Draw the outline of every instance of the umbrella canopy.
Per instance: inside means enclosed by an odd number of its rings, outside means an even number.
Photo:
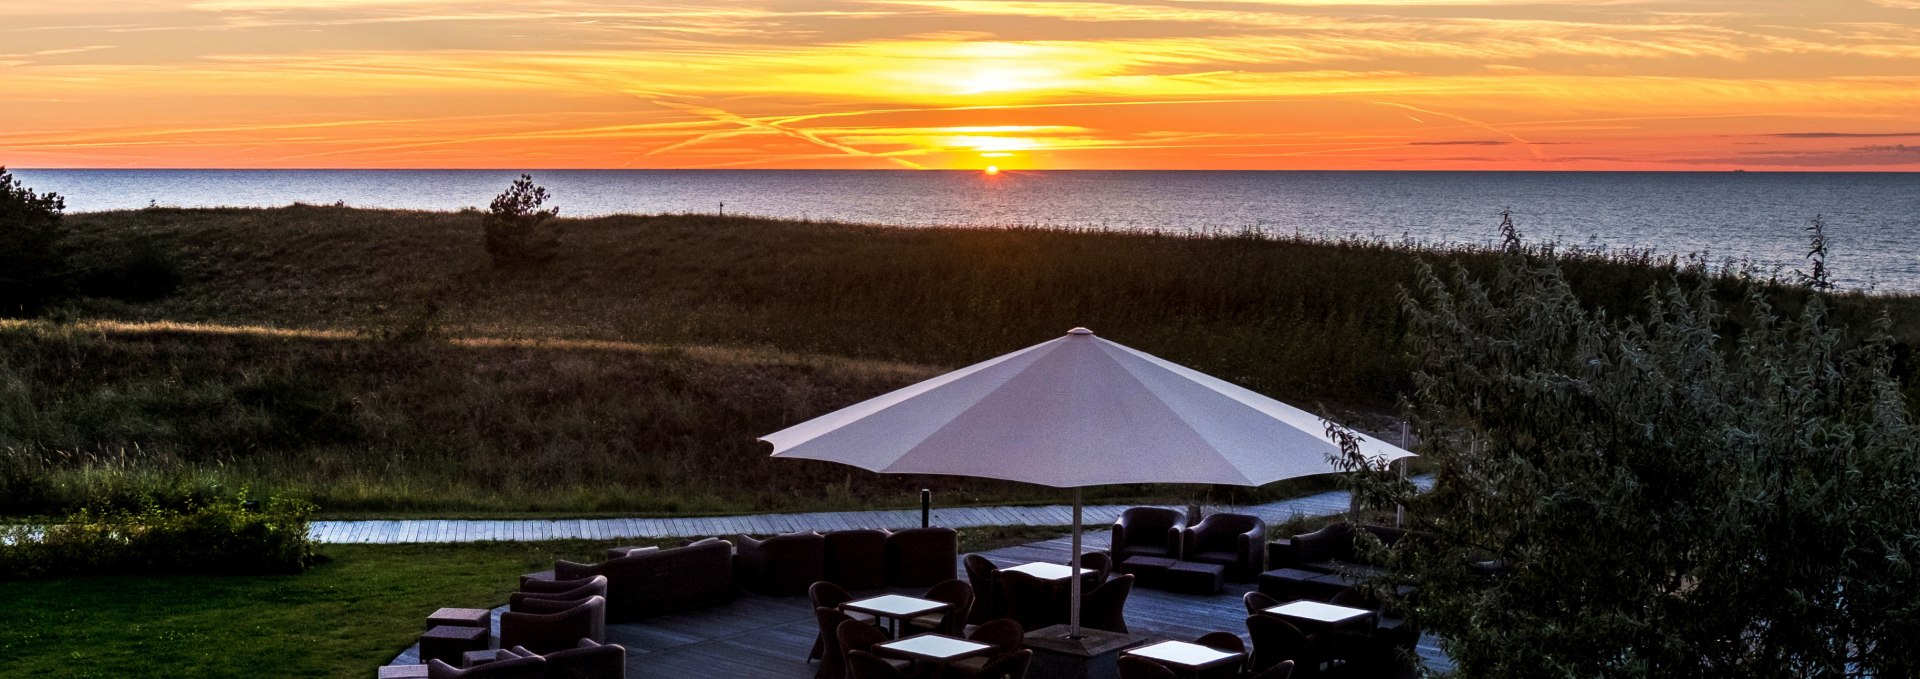
[[[1202,373],[1097,337],[1086,328],[1074,328],[1065,336],[937,377],[770,434],[760,439],[773,444],[775,457],[834,461],[881,473],[954,475],[1004,479],[1074,489],[1073,567],[1080,566],[1080,487],[1138,483],[1186,483],[1254,486],[1289,478],[1341,471],[1330,461],[1339,449],[1317,416]],[[1405,450],[1360,436],[1361,453],[1382,463],[1413,455]],[[1078,635],[1080,578],[1071,578],[1070,635]]]
[[[1183,483],[1255,486],[1295,477],[1340,471],[1328,459],[1339,447],[1325,435],[1325,423],[1315,415],[1216,378],[1095,336],[1082,327],[1064,336],[883,395],[762,437],[774,445],[774,457],[835,461],[882,473],[957,475],[1003,479],[1064,488],[1131,483]],[[1413,454],[1364,436],[1359,443],[1366,457],[1391,461]]]

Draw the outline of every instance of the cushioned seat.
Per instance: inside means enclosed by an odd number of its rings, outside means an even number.
[[[762,541],[743,534],[737,537],[733,580],[741,589],[770,596],[788,596],[806,593],[810,585],[824,579],[825,539],[820,533],[808,531],[773,536]]]
[[[886,578],[888,586],[926,587],[956,578],[957,572],[958,550],[958,534],[951,528],[931,527],[904,530],[891,533],[886,540]]]
[[[627,622],[655,615],[704,607],[733,600],[735,593],[732,577],[733,544],[723,540],[706,540],[682,548],[639,552],[597,564],[581,564],[565,561],[555,562],[554,579],[588,579],[603,574],[608,579],[607,620],[614,622]]]
[[[1128,557],[1137,556],[1164,557],[1179,559],[1182,541],[1181,531],[1185,517],[1180,511],[1157,507],[1133,507],[1124,511],[1112,526],[1111,554],[1114,560],[1124,563]]]
[[[1267,530],[1264,521],[1255,516],[1225,513],[1210,515],[1194,526],[1185,530],[1181,561],[1218,564],[1226,567],[1225,578],[1236,582],[1253,580],[1255,575],[1264,570]]]

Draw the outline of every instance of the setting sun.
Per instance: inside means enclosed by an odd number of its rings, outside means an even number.
[[[985,174],[990,175],[997,175],[1000,171],[997,165],[989,165],[984,169]]]

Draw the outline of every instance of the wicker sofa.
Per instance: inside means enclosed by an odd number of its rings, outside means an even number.
[[[1356,531],[1368,532],[1388,546],[1411,536],[1417,540],[1426,534],[1391,527],[1365,524],[1356,525],[1340,520],[1311,533],[1296,535],[1289,540],[1277,541],[1269,553],[1274,568],[1290,568],[1325,573],[1365,573],[1378,570],[1380,566],[1370,563],[1356,553]]]
[[[819,533],[808,531],[773,536],[763,540],[744,535],[735,537],[737,547],[734,565],[734,578],[740,589],[771,596],[803,595],[813,583],[824,579],[825,538]]]
[[[661,614],[709,606],[731,601],[735,595],[732,564],[734,545],[726,540],[709,539],[676,549],[639,551],[596,564],[581,564],[562,560],[555,563],[554,578],[561,580],[584,579],[599,575],[607,577],[607,618],[608,622],[626,622]]]

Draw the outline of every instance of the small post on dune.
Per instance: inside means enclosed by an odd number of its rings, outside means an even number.
[[[930,515],[931,493],[930,489],[924,487],[920,492],[921,516],[921,527],[926,528],[930,526]]]
[[[1069,615],[1069,639],[1076,639],[1080,637],[1082,581],[1080,574],[1081,562],[1082,529],[1082,504],[1081,489],[1075,486],[1072,490],[1073,508],[1072,513],[1073,529],[1071,542]]]

